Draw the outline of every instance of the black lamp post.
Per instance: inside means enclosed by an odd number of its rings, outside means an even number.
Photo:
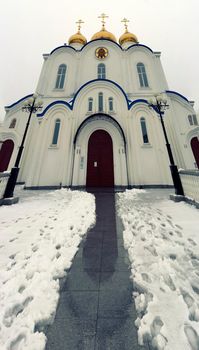
[[[24,147],[24,143],[26,138],[27,133],[31,118],[32,114],[32,113],[36,113],[37,111],[42,109],[42,101],[36,101],[37,95],[38,94],[34,94],[33,97],[30,98],[25,102],[23,108],[22,106],[22,111],[28,112],[29,114],[28,120],[24,132],[20,147],[19,148],[16,160],[14,166],[11,170],[11,173],[5,190],[4,197],[5,198],[11,198],[13,197],[14,189],[16,184],[19,171],[20,170],[19,165]]]
[[[180,177],[177,166],[175,164],[171,148],[168,139],[163,119],[164,111],[169,108],[169,104],[168,106],[167,101],[162,95],[158,95],[154,97],[153,97],[148,101],[149,105],[149,108],[153,108],[158,114],[160,118],[161,123],[165,139],[168,154],[170,162],[170,169],[174,185],[176,195],[184,195],[184,193]]]

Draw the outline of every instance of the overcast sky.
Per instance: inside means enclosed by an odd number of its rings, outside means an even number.
[[[179,92],[191,100],[195,100],[195,108],[199,110],[199,0],[127,0],[119,2],[115,0],[103,0],[99,1],[91,0],[78,1],[66,0],[0,0],[0,40],[1,44],[0,85],[0,119],[4,117],[4,106],[10,104],[24,96],[35,91],[43,61],[42,54],[51,52],[56,47],[68,42],[68,38],[76,32],[76,21],[80,18],[85,21],[81,31],[89,40],[94,33],[101,29],[100,21],[97,17],[103,12],[109,15],[106,23],[106,29],[112,32],[118,38],[124,31],[121,19],[126,17],[130,20],[129,30],[137,35],[139,42],[148,46],[154,50],[162,52],[161,59],[170,89]]]

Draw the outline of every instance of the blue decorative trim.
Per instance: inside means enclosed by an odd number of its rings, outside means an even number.
[[[111,116],[107,114],[103,113],[99,113],[101,112],[93,114],[85,119],[79,126],[75,134],[74,140],[73,143],[76,144],[76,142],[79,132],[84,124],[87,124],[85,123],[89,120],[90,120],[94,119],[92,118],[99,115],[101,116],[105,116],[109,118],[109,119],[114,121],[118,126],[121,132],[123,137],[124,143],[126,146],[126,141],[124,132],[120,124]]]
[[[186,97],[179,93],[175,91],[167,90],[166,89],[166,93],[174,94],[180,97],[185,100],[185,101],[189,103],[189,101]]]
[[[123,51],[122,47],[116,42],[109,39],[101,38],[97,39],[95,39],[88,42],[82,47],[80,51],[81,51],[87,46],[94,42],[103,41],[111,42],[112,43],[118,47]]]
[[[141,44],[137,43],[139,44],[134,44],[130,46],[126,49],[127,51],[132,48],[139,47],[143,47],[147,49],[152,53],[154,53],[151,48],[143,44]]]
[[[42,112],[43,113],[37,114],[37,117],[43,117],[44,114],[53,106],[57,104],[62,104],[67,106],[67,108],[68,106],[71,111],[72,109],[72,107],[69,103],[62,100],[59,100],[55,101],[49,104]]]
[[[57,50],[61,48],[69,48],[74,50],[75,51],[82,51],[85,47],[89,45],[93,42],[99,41],[101,40],[105,40],[112,43],[116,45],[122,50],[123,50],[121,46],[118,43],[108,39],[96,39],[91,41],[90,41],[86,43],[86,44],[82,46],[80,50],[76,50],[76,49],[69,45],[63,45],[58,47],[51,51],[50,55],[54,53]]]
[[[128,110],[129,108],[129,101],[126,94],[120,85],[119,85],[113,81],[106,79],[95,79],[87,82],[80,87],[75,94],[75,95],[72,101],[71,100],[69,105],[69,103],[62,100],[58,100],[51,103],[44,109],[42,113],[36,115],[39,117],[42,117],[53,105],[58,104],[63,104],[69,107],[70,110],[73,110],[74,104],[77,97],[81,90],[86,86],[92,83],[97,82],[106,82],[111,83],[119,88],[123,94],[126,100]]]
[[[129,104],[129,108],[127,109],[131,109],[132,106],[138,103],[143,103],[148,104],[148,101],[144,99],[138,99],[133,101]]]
[[[33,96],[33,94],[30,94],[20,99],[14,103],[8,106],[5,106],[5,108],[12,108],[13,107],[22,101],[28,98]]]
[[[58,100],[51,103],[39,114],[37,114],[37,117],[43,117],[46,112],[53,106],[57,104],[62,104],[66,106],[71,110],[73,110],[75,102],[76,99],[81,90],[86,86],[92,83],[99,82],[107,82],[112,84],[116,86],[121,91],[125,98],[127,105],[128,110],[130,110],[133,105],[137,103],[143,103],[148,104],[148,101],[144,99],[139,99],[132,101],[129,100],[126,93],[125,92],[121,86],[117,83],[111,80],[107,79],[95,79],[87,82],[80,87],[75,94],[73,100],[70,101],[70,103],[62,100]]]
[[[50,52],[50,55],[54,53],[55,51],[60,49],[61,48],[68,48],[74,50],[76,53],[77,50],[71,46],[67,45],[62,45],[60,46],[59,46],[54,49]]]
[[[86,86],[92,83],[99,82],[107,82],[112,84],[119,88],[123,94],[125,98],[127,103],[127,107],[129,107],[129,101],[125,92],[121,86],[117,83],[111,80],[107,79],[95,79],[91,80],[87,82],[80,87],[75,94],[72,105],[72,108],[74,104],[77,97],[77,96],[82,89]],[[97,40],[99,40],[98,38]]]
[[[153,53],[152,49],[147,46],[143,44],[134,44],[130,46],[125,50],[116,42],[109,39],[104,39],[100,38],[98,39],[92,40],[88,42],[84,45],[78,50],[77,50],[73,47],[69,45],[62,45],[57,47],[51,51],[50,55],[54,53],[55,51],[60,49],[61,48],[67,48],[72,49],[76,52],[78,51],[82,51],[83,49],[89,45],[94,42],[101,41],[105,41],[110,42],[117,46],[121,51],[126,51],[130,49],[130,48],[139,47],[143,47],[147,49],[152,53]]]

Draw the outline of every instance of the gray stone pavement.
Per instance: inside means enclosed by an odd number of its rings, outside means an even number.
[[[134,304],[132,298],[133,285],[130,279],[129,260],[126,252],[123,246],[122,229],[122,225],[119,219],[115,214],[115,192],[96,192],[96,211],[97,217],[96,224],[89,232],[81,244],[66,278],[62,280],[60,298],[55,319],[53,325],[49,327],[46,333],[48,341],[45,350],[149,350],[148,346],[144,347],[139,346],[137,340],[137,330],[134,324],[135,319],[137,318]]]

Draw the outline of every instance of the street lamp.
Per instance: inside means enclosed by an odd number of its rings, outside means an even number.
[[[173,156],[170,145],[168,139],[164,123],[163,117],[165,110],[169,108],[167,101],[166,95],[162,94],[151,98],[148,102],[149,106],[149,108],[153,108],[159,115],[164,135],[168,154],[170,162],[170,168],[171,174],[173,181],[176,195],[184,195],[184,193],[180,177],[177,166],[175,164]]]
[[[32,114],[42,109],[43,102],[40,100],[36,101],[36,100],[38,96],[37,94],[33,94],[33,96],[27,100],[24,104],[22,108],[22,111],[28,112],[29,114],[28,120],[24,132],[20,147],[19,148],[16,160],[14,166],[11,170],[11,172],[6,188],[4,195],[4,198],[11,198],[13,197],[14,189],[16,184],[19,171],[20,170],[19,165],[24,147],[24,144],[26,137]]]

